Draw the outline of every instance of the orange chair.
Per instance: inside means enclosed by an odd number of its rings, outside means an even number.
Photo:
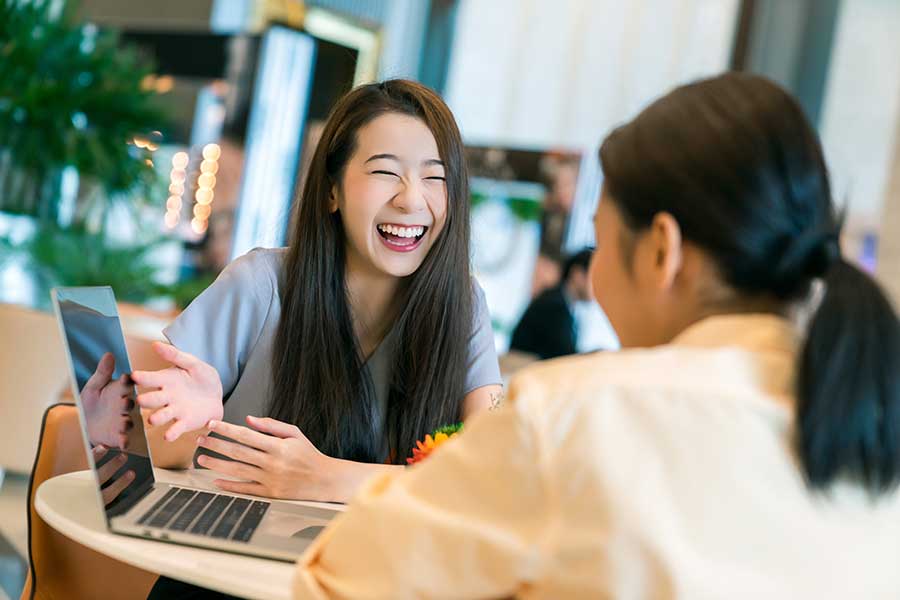
[[[56,404],[49,407],[44,414],[37,452],[29,483],[28,539],[29,571],[21,600],[93,599],[126,600],[146,598],[158,575],[137,568],[96,552],[66,537],[45,523],[34,509],[35,492],[41,483],[54,476],[88,468],[76,407],[71,404]]]
[[[64,350],[57,323],[53,315],[10,304],[0,304],[0,414],[4,415],[0,423],[0,469],[27,475],[32,465],[38,444],[37,435],[43,414],[47,407],[58,399],[61,392],[68,387],[68,372]]]

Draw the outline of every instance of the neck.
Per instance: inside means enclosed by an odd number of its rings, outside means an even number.
[[[740,314],[772,314],[784,317],[790,317],[791,306],[767,294],[751,295],[740,294],[724,286],[719,286],[715,290],[707,288],[706,293],[700,302],[694,306],[693,310],[687,311],[673,328],[669,340],[673,339],[684,330],[696,323],[706,318],[717,316]]]
[[[401,279],[362,266],[348,255],[345,273],[349,304],[354,326],[354,330],[364,357],[368,358],[390,329],[396,316],[395,302]]]
[[[568,300],[573,303],[580,300],[577,290],[574,283],[570,277],[570,280],[563,284],[562,288]]]

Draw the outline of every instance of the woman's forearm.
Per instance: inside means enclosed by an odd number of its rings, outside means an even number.
[[[381,464],[364,463],[339,459],[335,459],[336,461],[332,483],[332,494],[334,501],[346,503],[350,501],[364,482],[375,475],[382,473],[400,472],[405,468],[401,465]]]

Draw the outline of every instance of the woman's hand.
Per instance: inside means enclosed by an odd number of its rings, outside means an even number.
[[[152,348],[161,357],[175,366],[157,371],[134,371],[131,376],[132,380],[143,388],[155,388],[137,395],[137,403],[144,409],[157,409],[147,420],[152,426],[160,426],[175,421],[165,433],[164,440],[173,442],[183,433],[203,427],[208,421],[221,419],[223,414],[222,387],[219,376],[215,368],[192,355],[181,351],[171,345],[155,341]]]
[[[89,440],[94,444],[101,444],[111,448],[125,449],[127,442],[127,433],[134,425],[130,416],[132,405],[133,385],[126,374],[113,381],[111,378],[115,370],[115,360],[112,354],[107,352],[102,357],[95,371],[85,384],[80,393],[87,424]]]
[[[97,475],[103,500],[104,506],[107,506],[115,500],[135,479],[135,472],[130,469],[126,471],[117,479],[104,488],[103,486],[109,482],[115,473],[125,465],[127,461],[127,455],[121,451],[119,454],[105,463],[97,469]],[[106,455],[109,449],[103,445],[97,445],[92,448],[93,461],[95,465]]]
[[[219,421],[208,423],[209,429],[236,441],[228,441],[208,436],[198,437],[198,445],[238,461],[233,462],[202,455],[197,459],[199,464],[224,475],[245,480],[241,481],[218,479],[213,483],[221,489],[236,493],[287,499],[321,501],[325,502],[346,501],[355,489],[354,477],[350,474],[355,463],[329,457],[321,453],[296,426],[272,419],[247,416],[248,428]]]

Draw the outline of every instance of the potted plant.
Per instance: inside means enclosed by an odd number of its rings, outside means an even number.
[[[149,287],[153,269],[145,260],[148,249],[160,240],[156,232],[143,230],[139,213],[146,206],[164,202],[165,192],[151,160],[167,120],[158,103],[157,92],[144,84],[154,67],[133,48],[122,45],[117,34],[76,20],[74,2],[0,0],[0,214],[17,215],[15,221],[29,223],[27,239],[15,241],[8,227],[0,250],[8,256],[16,253],[37,284],[36,303],[43,304],[44,289],[51,285],[72,285],[119,281],[117,292],[136,300]],[[130,239],[115,239],[107,230],[110,214],[117,213],[132,221]]]

